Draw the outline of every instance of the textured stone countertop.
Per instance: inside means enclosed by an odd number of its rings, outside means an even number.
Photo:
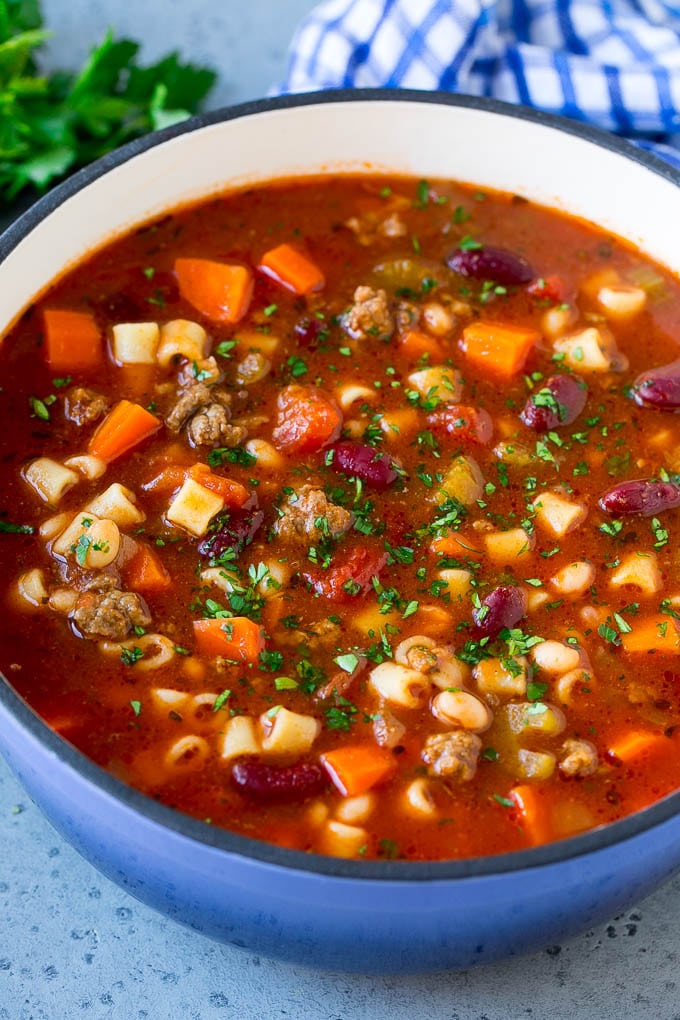
[[[161,917],[125,894],[85,863],[51,828],[0,762],[0,1020],[177,1020],[275,1020],[523,1020],[680,1019],[680,878],[624,915],[568,943],[531,956],[473,971],[416,978],[350,977],[295,968],[218,945]],[[143,0],[42,0],[48,22],[59,33],[49,49],[53,65],[74,65],[110,24],[120,33],[148,40],[143,54],[151,58],[176,46],[193,59],[209,62],[220,70],[221,80],[212,105],[236,102],[264,94],[283,71],[286,48],[296,22],[312,5],[311,0]]]

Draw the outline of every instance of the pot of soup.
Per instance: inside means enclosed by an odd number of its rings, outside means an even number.
[[[386,973],[464,967],[556,942],[623,909],[673,873],[680,863],[680,596],[675,529],[680,527],[678,257],[672,227],[680,202],[676,172],[624,142],[572,123],[495,102],[434,94],[368,91],[269,100],[213,114],[136,142],[73,177],[26,213],[3,238],[0,295],[2,342],[0,553],[4,586],[0,631],[0,742],[11,767],[57,829],[100,870],[145,902],[215,939],[318,967]]]

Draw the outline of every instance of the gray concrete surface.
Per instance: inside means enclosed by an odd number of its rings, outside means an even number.
[[[55,834],[0,761],[0,1020],[214,1020],[276,1020],[595,1020],[626,1017],[641,1020],[680,1020],[680,878],[623,916],[558,948],[474,972],[416,978],[370,978],[312,973],[217,945],[156,915],[100,876]],[[287,44],[297,19],[312,6],[310,0],[95,0],[43,0],[48,20],[58,33],[50,48],[50,62],[63,67],[79,60],[110,24],[118,32],[146,39],[145,56],[152,58],[175,46],[192,59],[210,62],[220,70],[221,82],[213,106],[262,95],[282,73]]]

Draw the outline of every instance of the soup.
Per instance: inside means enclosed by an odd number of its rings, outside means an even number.
[[[114,775],[164,803],[216,826],[304,851],[356,858],[443,859],[502,853],[557,840],[621,818],[680,786],[680,689],[676,528],[680,496],[680,365],[674,363],[680,296],[677,280],[617,238],[516,197],[440,181],[338,177],[265,186],[180,210],[117,241],[71,270],[28,310],[2,344],[0,556],[8,590],[0,623],[1,666],[15,687],[53,728]]]

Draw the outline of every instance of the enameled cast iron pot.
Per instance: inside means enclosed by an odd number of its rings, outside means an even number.
[[[463,862],[416,863],[345,861],[286,850],[215,829],[156,803],[109,776],[47,727],[4,681],[0,681],[0,748],[16,775],[58,831],[101,871],[145,903],[213,938],[273,956],[321,968],[378,973],[423,971],[467,966],[541,947],[603,921],[648,893],[680,867],[680,792],[631,817],[597,831],[542,848]],[[282,177],[345,172],[382,172],[457,179],[514,192],[589,219],[633,242],[672,269],[679,272],[680,174],[629,144],[571,122],[491,101],[424,93],[362,91],[325,93],[252,103],[199,118],[128,145],[76,175],[29,210],[0,240],[0,334],[62,270],[114,237],[174,207],[231,188]]]

